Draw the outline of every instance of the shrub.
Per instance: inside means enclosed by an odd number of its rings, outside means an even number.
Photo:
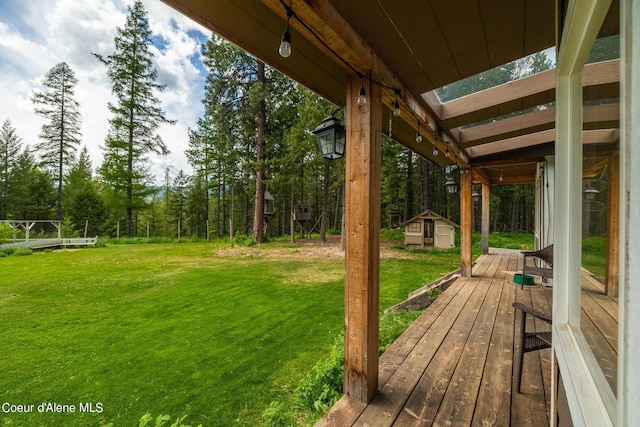
[[[163,237],[157,236],[159,237],[151,237],[147,240],[145,240],[147,244],[148,243],[172,243],[173,241],[173,239],[169,237]]]
[[[263,413],[263,418],[266,427],[288,427],[295,424],[296,417],[289,406],[280,402],[274,401],[267,408]]]
[[[317,413],[322,414],[327,410],[341,398],[343,389],[344,373],[344,340],[341,334],[334,342],[327,356],[319,361],[312,369],[311,373],[305,377],[294,391],[296,398],[302,407],[311,408]]]
[[[0,223],[0,242],[11,239],[14,233],[14,231],[12,227],[8,224],[4,223]]]
[[[162,414],[155,418],[155,424],[148,424],[154,421],[154,420],[150,413],[146,413],[146,414],[142,416],[139,422],[139,427],[160,427],[165,426],[165,423],[170,421],[171,417],[168,415],[162,415]],[[183,424],[183,421],[187,418],[186,414],[185,416],[176,419],[169,427],[192,427],[189,425]],[[201,423],[198,427],[202,427]]]
[[[13,252],[13,256],[25,256],[32,255],[33,253],[32,249],[28,248],[18,248]]]
[[[250,236],[239,233],[234,236],[233,243],[234,245],[243,246],[249,246],[247,247],[255,246],[257,243],[253,240],[252,236]]]
[[[384,228],[386,229],[381,229],[381,236],[383,240],[400,241],[404,241],[404,228],[390,229]]]
[[[301,380],[298,386],[294,389],[292,398],[285,402],[273,401],[262,414],[266,427],[279,427],[297,425],[301,420],[312,416],[317,418],[323,415],[342,397],[344,377],[344,337],[341,333],[335,340],[326,356],[316,363],[309,374]],[[411,311],[413,312],[392,313],[380,317],[380,354],[388,348],[423,311]]]

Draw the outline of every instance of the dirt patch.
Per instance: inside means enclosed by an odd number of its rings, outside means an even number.
[[[258,245],[251,247],[237,246],[230,248],[222,249],[215,252],[216,256],[223,257],[243,258],[278,259],[292,259],[311,260],[315,259],[332,260],[337,260],[344,259],[345,254],[341,249],[340,236],[327,236],[327,243],[322,243],[317,239],[298,239],[295,244],[287,243],[274,243],[267,246]],[[415,257],[407,252],[391,249],[398,242],[381,241],[380,258],[411,259]]]

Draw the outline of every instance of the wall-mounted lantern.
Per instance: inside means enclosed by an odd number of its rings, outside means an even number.
[[[447,194],[453,194],[457,192],[457,183],[451,178],[449,178],[445,183],[444,185],[447,192]]]
[[[341,109],[337,109],[324,119],[322,123],[315,128],[312,132],[317,137],[319,149],[323,158],[330,160],[338,159],[344,157],[346,142],[346,135],[345,128],[342,124],[341,121],[334,116]]]

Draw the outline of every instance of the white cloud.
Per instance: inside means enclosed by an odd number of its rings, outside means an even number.
[[[34,145],[38,140],[42,119],[35,115],[30,98],[32,92],[46,72],[57,63],[66,61],[77,76],[76,98],[81,105],[83,143],[89,150],[95,169],[102,161],[101,146],[107,133],[109,114],[106,103],[112,99],[111,88],[104,65],[94,57],[93,52],[107,55],[113,52],[113,41],[117,26],[123,27],[126,17],[126,5],[133,2],[118,0],[37,0],[33,1],[7,0],[0,7],[0,31],[0,121],[9,118],[25,144]],[[152,33],[164,40],[159,49],[152,46],[159,83],[168,85],[163,93],[157,94],[168,117],[179,121],[173,126],[161,126],[159,133],[172,153],[168,158],[149,157],[150,167],[159,182],[163,179],[165,167],[170,167],[175,172],[180,169],[191,172],[184,153],[188,141],[187,128],[194,127],[202,112],[201,101],[204,77],[190,59],[200,57],[200,40],[189,35],[196,31],[209,38],[210,32],[159,1],[144,0],[143,3],[148,13]]]

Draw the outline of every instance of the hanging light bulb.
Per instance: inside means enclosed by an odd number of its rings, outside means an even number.
[[[361,79],[361,86],[357,100],[358,105],[363,106],[365,105],[367,101],[366,98],[366,94],[364,86],[362,76]]]
[[[436,146],[434,145],[433,151],[432,152],[433,156],[438,156],[439,154],[439,152]]]
[[[291,55],[292,51],[291,42],[291,36],[289,28],[290,12],[288,12],[286,28],[283,34],[281,39],[281,43],[279,47],[279,53],[282,57],[287,58]]]
[[[398,98],[398,94],[399,90],[397,88],[395,91],[396,96],[395,98],[394,109],[393,113],[396,117],[401,115],[400,104],[399,106]]]
[[[418,120],[417,124],[417,128],[416,139],[415,139],[417,143],[423,142],[422,141],[423,139],[421,134],[420,131],[420,123]]]
[[[449,158],[450,156],[449,148],[447,147],[445,154],[445,157]]]
[[[503,182],[503,174],[502,169],[500,174],[499,181],[502,182]]]

